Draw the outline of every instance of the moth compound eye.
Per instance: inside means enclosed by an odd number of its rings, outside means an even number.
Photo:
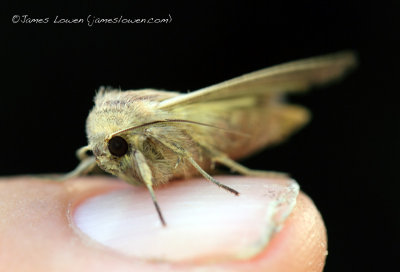
[[[128,144],[125,139],[119,136],[114,136],[116,137],[111,138],[108,143],[108,148],[111,154],[116,156],[119,157],[120,157],[126,154],[128,150]]]

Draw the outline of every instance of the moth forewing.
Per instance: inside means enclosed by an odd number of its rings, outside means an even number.
[[[219,83],[185,95],[177,96],[163,101],[157,106],[161,109],[168,109],[176,107],[180,107],[187,104],[193,104],[237,97],[249,96],[257,94],[262,94],[260,95],[295,92],[308,90],[311,86],[326,84],[340,79],[351,69],[357,65],[357,59],[356,54],[352,51],[343,51],[335,53],[307,59],[299,60],[270,67]]]
[[[232,160],[247,156],[263,147],[282,141],[309,121],[309,111],[303,107],[285,103],[282,98],[286,93],[303,91],[315,86],[326,84],[339,79],[350,69],[356,65],[356,58],[354,52],[344,51],[339,53],[282,64],[251,73],[187,94],[154,90],[150,89],[126,91],[103,89],[96,95],[95,104],[87,120],[87,135],[89,143],[87,148],[83,148],[79,157],[83,159],[80,165],[66,177],[73,176],[85,173],[92,168],[95,162],[105,171],[117,176],[132,184],[141,183],[146,185],[151,195],[161,222],[166,225],[153,191],[153,186],[178,178],[185,178],[200,174],[210,181],[233,193],[238,194],[234,189],[220,183],[207,173],[212,170],[214,163],[222,164],[235,171],[245,175],[281,175],[273,172],[251,170]],[[88,149],[92,149],[94,157],[88,157],[82,154]]]

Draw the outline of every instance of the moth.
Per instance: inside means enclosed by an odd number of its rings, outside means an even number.
[[[217,163],[243,175],[258,176],[280,176],[285,174],[250,169],[234,161],[250,155],[256,151],[269,145],[279,143],[306,124],[310,118],[310,112],[302,106],[289,104],[283,99],[286,94],[305,91],[315,86],[319,86],[339,80],[352,68],[356,67],[356,55],[349,50],[336,53],[287,63],[264,69],[185,94],[174,92],[151,89],[130,90],[124,91],[108,88],[101,88],[94,99],[95,105],[87,118],[86,129],[88,144],[77,151],[77,156],[81,161],[77,168],[64,177],[68,178],[88,174],[97,166],[106,172],[116,176],[133,185],[143,184],[148,188],[162,225],[166,224],[154,193],[153,187],[175,179],[201,175],[207,180],[234,194],[239,195],[236,190],[220,183],[209,174]]]

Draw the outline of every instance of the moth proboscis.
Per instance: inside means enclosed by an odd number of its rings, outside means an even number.
[[[86,126],[88,145],[78,150],[77,155],[81,162],[76,169],[65,175],[63,179],[87,174],[97,166],[103,170],[120,178],[131,184],[144,184],[149,191],[162,224],[166,225],[153,190],[153,186],[166,183],[173,179],[190,177],[199,174],[224,189],[236,195],[240,194],[236,190],[220,183],[208,174],[216,163],[223,165],[243,175],[280,176],[285,174],[266,171],[252,170],[234,161],[249,155],[263,147],[280,142],[304,125],[309,119],[310,115],[307,109],[301,106],[286,103],[282,98],[285,94],[306,91],[312,87],[329,83],[340,79],[352,68],[356,66],[356,55],[348,51],[286,63],[254,72],[186,94],[152,89],[131,90],[123,91],[102,87],[95,97],[95,105],[88,116]],[[87,151],[92,151],[93,155],[87,155]]]

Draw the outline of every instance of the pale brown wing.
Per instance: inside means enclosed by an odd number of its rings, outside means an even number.
[[[342,51],[332,54],[295,61],[279,65],[264,69],[251,73],[214,85],[186,94],[181,95],[162,101],[159,105],[159,109],[170,109],[187,105],[219,100],[230,99],[238,97],[257,95],[271,95],[281,93],[304,91],[312,87],[332,82],[339,79],[344,76],[347,71],[356,66],[356,56],[354,52],[350,51]]]
[[[291,105],[286,104],[282,97],[286,93],[303,91],[312,87],[332,82],[339,79],[350,69],[356,65],[356,58],[355,53],[348,51],[292,62],[250,73],[188,94],[184,94],[164,100],[159,105],[159,109],[168,110],[175,118],[199,122],[248,135],[248,138],[237,134],[229,134],[220,135],[225,131],[201,127],[188,131],[202,146],[210,146],[228,155],[232,158],[241,158],[248,155],[261,148],[281,142],[308,122],[310,115],[307,109],[301,106]]]

